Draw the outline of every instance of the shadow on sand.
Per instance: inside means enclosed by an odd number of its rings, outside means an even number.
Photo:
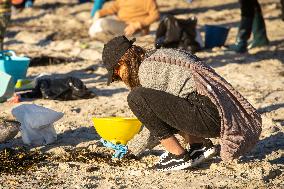
[[[271,41],[270,46],[275,46],[276,48],[272,50],[267,50],[265,46],[265,50],[261,50],[254,54],[245,53],[243,54],[235,53],[231,52],[225,53],[221,55],[214,56],[214,55],[206,57],[204,59],[210,66],[214,68],[224,66],[231,63],[244,64],[249,64],[253,62],[255,62],[272,59],[271,58],[273,57],[273,59],[277,59],[282,63],[284,63],[284,45],[283,40],[279,40],[275,41]]]
[[[239,8],[239,3],[237,2],[233,2],[235,3],[220,4],[222,5],[212,6],[199,7],[191,8],[177,8],[166,11],[161,11],[161,14],[164,15],[169,15],[167,14],[174,15],[187,14],[191,13],[195,14],[196,13],[205,12],[209,10],[221,11],[225,9],[234,9]]]
[[[261,114],[266,113],[277,110],[277,109],[284,108],[284,103],[280,103],[278,104],[274,104],[261,108],[260,107],[257,111]]]
[[[246,162],[254,161],[255,159],[262,160],[266,158],[266,156],[274,152],[276,152],[279,150],[284,150],[284,134],[283,132],[279,132],[275,134],[273,134],[259,141],[255,148],[250,152],[241,158],[241,162],[247,163]],[[276,164],[280,163],[282,164],[284,163],[284,159],[282,155],[281,157],[270,161],[270,163],[274,163]]]
[[[97,133],[93,126],[87,127],[86,126],[82,126],[73,130],[68,130],[64,132],[57,135],[57,139],[55,143],[47,145],[42,146],[40,149],[42,152],[46,152],[51,149],[54,148],[62,146],[74,146],[74,147],[81,143],[91,141],[96,141],[100,139],[100,137]],[[24,144],[21,137],[18,137],[14,139],[0,145],[0,150],[1,150],[8,147],[8,148],[15,147],[26,147],[27,149],[31,149],[35,147],[36,146],[32,146],[26,145]]]

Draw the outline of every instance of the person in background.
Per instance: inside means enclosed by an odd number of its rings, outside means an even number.
[[[6,29],[10,21],[11,17],[11,0],[1,0],[0,3],[0,49],[2,52],[3,48],[4,38],[5,37]]]
[[[93,23],[89,30],[89,34],[91,37],[95,37],[101,33],[108,34],[113,36],[124,35],[130,36],[139,33],[143,35],[149,33],[149,26],[154,22],[159,19],[160,16],[157,5],[155,0],[139,0],[141,1],[133,0],[116,0],[111,2],[110,2],[109,6],[105,6],[100,10],[96,12],[93,21]]]
[[[247,49],[268,45],[269,41],[267,36],[265,24],[260,5],[257,0],[239,0],[241,11],[241,21],[239,27],[238,33],[235,44],[229,48],[239,53],[243,53],[247,51]],[[253,38],[252,42],[248,45],[248,41],[251,35],[251,31],[253,34]]]
[[[220,138],[221,149],[220,153],[222,159],[227,161],[236,158],[252,149],[259,139],[261,131],[261,117],[254,107],[222,77],[217,74],[214,70],[203,62],[197,57],[184,50],[163,48],[147,52],[142,48],[133,44],[135,40],[130,41],[124,36],[118,36],[106,43],[103,49],[102,56],[103,63],[108,71],[108,84],[114,81],[123,81],[131,90],[127,97],[128,105],[134,114],[150,132],[150,137],[141,143],[152,143],[152,147],[157,145],[156,141],[160,141],[167,151],[160,156],[160,160],[153,168],[162,171],[175,170],[179,170],[198,165],[207,159],[215,155],[217,151],[209,138]],[[179,142],[175,136],[178,132],[189,143],[189,148],[185,149]]]

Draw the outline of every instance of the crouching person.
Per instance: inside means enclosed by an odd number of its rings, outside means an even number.
[[[94,18],[93,23],[89,30],[89,35],[92,37],[97,37],[103,35],[117,36],[121,35],[125,35],[130,36],[134,34],[139,34],[143,35],[149,33],[149,26],[154,22],[159,19],[159,13],[156,2],[155,0],[139,0],[141,1],[133,0],[115,0],[108,6],[96,12]]]
[[[147,52],[139,46],[133,45],[134,40],[130,41],[124,36],[119,36],[109,41],[104,47],[102,56],[103,62],[109,73],[108,84],[114,81],[123,81],[131,90],[128,96],[128,103],[130,108],[138,119],[141,121],[150,132],[153,139],[159,140],[161,144],[165,147],[166,152],[161,155],[160,161],[153,167],[158,170],[178,170],[195,166],[216,154],[216,150],[209,138],[220,138],[221,149],[220,153],[223,160],[231,160],[238,157],[253,148],[258,141],[261,131],[261,118],[252,105],[223,78],[216,73],[213,69],[205,64],[197,57],[183,50],[171,49],[159,49],[151,52]],[[175,136],[176,132],[182,135],[189,144],[189,149],[184,149]],[[154,143],[156,141],[151,139],[150,143]]]

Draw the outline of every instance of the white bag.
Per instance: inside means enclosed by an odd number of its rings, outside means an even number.
[[[61,118],[62,118],[64,114],[41,106],[39,106],[32,104],[24,104],[17,107],[12,110],[12,113],[21,124],[20,129],[22,135],[22,139],[25,144],[34,145],[40,145],[49,144],[53,142],[57,139],[57,135],[53,125],[53,123],[57,121]]]
[[[102,27],[101,26],[102,19],[98,19],[94,20],[90,28],[89,27],[89,32],[88,32],[90,37],[95,37],[97,33],[99,33],[103,31]]]

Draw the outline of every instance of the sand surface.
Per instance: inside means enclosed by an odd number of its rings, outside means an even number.
[[[130,157],[121,162],[112,162],[109,156],[113,152],[101,146],[97,134],[92,125],[91,118],[95,116],[133,116],[125,100],[129,91],[122,83],[115,83],[110,86],[106,86],[106,70],[100,65],[103,42],[90,39],[87,32],[90,25],[90,15],[91,3],[78,5],[75,0],[48,0],[44,1],[38,0],[33,9],[27,9],[13,16],[13,22],[9,28],[6,43],[6,48],[35,59],[41,59],[41,63],[48,62],[43,57],[62,57],[71,60],[67,63],[34,67],[29,68],[28,77],[32,78],[42,73],[63,74],[79,77],[97,95],[94,99],[70,101],[57,101],[38,99],[25,101],[20,103],[34,103],[65,113],[64,117],[54,125],[58,134],[58,139],[55,144],[38,147],[43,153],[49,153],[50,160],[39,161],[38,166],[29,171],[16,174],[1,173],[0,180],[0,188],[284,188],[284,86],[284,23],[280,19],[280,5],[278,0],[260,0],[262,6],[271,45],[267,47],[253,49],[244,54],[230,54],[220,47],[200,52],[196,54],[210,65],[244,95],[261,114],[263,121],[263,129],[260,140],[254,150],[237,160],[230,163],[223,163],[219,157],[204,163],[197,168],[172,172],[159,172],[145,169],[149,166],[154,164],[162,150],[160,145],[147,156],[140,160],[136,160]],[[239,6],[237,0],[197,0],[190,4],[182,0],[173,0],[169,1],[157,0],[163,15],[171,13],[180,17],[197,16],[199,26],[204,36],[204,24],[217,24],[230,27],[231,29],[226,43],[231,45],[234,41],[240,16]],[[154,32],[157,27],[157,23],[151,27],[152,34],[137,39],[138,43],[148,49],[153,48]],[[11,116],[11,109],[19,104],[2,103],[0,109],[2,116]],[[1,144],[0,148],[23,145],[20,134],[15,139],[5,144]],[[92,152],[95,157],[91,160],[83,161],[76,155],[80,154],[87,158]],[[213,141],[218,144],[218,139]]]

